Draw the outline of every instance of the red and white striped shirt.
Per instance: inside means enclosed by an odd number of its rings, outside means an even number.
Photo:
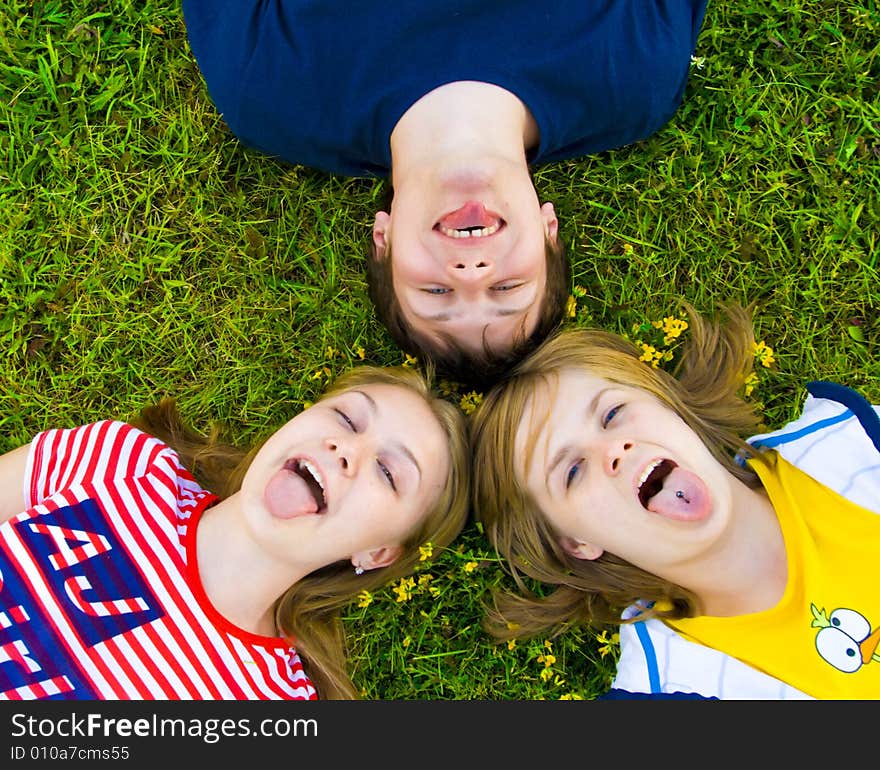
[[[48,430],[34,438],[27,462],[24,511],[0,526],[0,699],[317,699],[316,691],[289,641],[248,633],[223,619],[205,596],[195,563],[196,527],[201,513],[218,498],[200,487],[168,446],[125,423],[109,420],[69,430]]]

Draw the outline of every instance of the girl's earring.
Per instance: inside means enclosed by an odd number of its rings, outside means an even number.
[[[356,565],[354,569],[355,574],[359,576],[363,574],[364,572],[364,568],[360,565]]]

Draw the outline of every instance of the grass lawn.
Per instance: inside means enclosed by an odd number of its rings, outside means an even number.
[[[374,318],[365,289],[364,259],[382,183],[341,178],[275,162],[242,147],[224,126],[207,95],[188,48],[177,1],[0,0],[0,452],[15,448],[46,427],[67,427],[106,417],[126,418],[162,395],[177,395],[183,413],[196,427],[220,420],[232,440],[245,441],[267,434],[310,402],[336,374],[359,362],[396,365],[404,358]],[[680,296],[709,314],[725,301],[755,302],[758,337],[772,350],[750,396],[763,404],[769,428],[798,413],[809,379],[831,379],[854,387],[876,403],[880,399],[880,3],[875,0],[710,0],[684,103],[667,127],[638,145],[540,168],[535,176],[542,200],[554,201],[573,267],[570,325],[600,325],[665,349],[653,322],[675,314]],[[615,662],[615,641],[578,628],[549,639],[495,647],[480,630],[481,602],[508,579],[472,523],[453,549],[427,558],[411,584],[392,586],[347,611],[355,680],[366,698],[477,699],[592,698],[606,688]],[[469,408],[479,397],[447,382],[449,396]]]

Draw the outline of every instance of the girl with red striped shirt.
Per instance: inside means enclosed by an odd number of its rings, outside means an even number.
[[[172,400],[147,408],[133,424],[107,420],[77,428],[47,430],[0,460],[0,699],[301,699],[357,697],[346,668],[340,611],[362,590],[372,590],[411,571],[425,542],[444,547],[459,534],[467,514],[469,463],[462,415],[456,407],[434,395],[426,378],[409,369],[359,367],[340,377],[319,401],[293,418],[257,447],[243,451],[185,428]]]

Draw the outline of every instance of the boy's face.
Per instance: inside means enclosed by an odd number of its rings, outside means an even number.
[[[546,287],[546,244],[556,242],[557,220],[552,203],[540,204],[536,192],[527,173],[490,185],[468,184],[411,186],[396,190],[390,212],[377,212],[373,233],[379,259],[391,248],[393,288],[402,314],[416,336],[430,339],[440,348],[444,347],[443,335],[452,336],[466,351],[481,352],[485,345],[498,354],[511,348],[516,340],[528,337],[538,324]]]

